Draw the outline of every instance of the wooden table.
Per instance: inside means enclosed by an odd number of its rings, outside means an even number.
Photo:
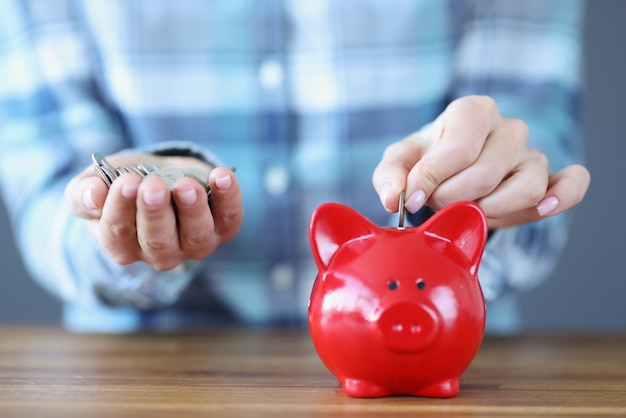
[[[461,395],[452,399],[434,399],[411,397],[392,397],[376,399],[353,399],[344,395],[337,382],[317,358],[306,330],[212,330],[175,334],[107,335],[74,335],[58,329],[23,327],[0,327],[0,417],[176,417],[205,416],[226,417],[249,416],[293,417],[342,416],[370,417],[413,416],[479,417],[512,416],[535,417],[626,416],[626,336],[527,336],[511,338],[486,338],[477,357],[461,379]]]

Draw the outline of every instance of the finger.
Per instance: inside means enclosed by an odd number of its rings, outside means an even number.
[[[91,220],[100,218],[102,212],[102,208],[106,199],[108,192],[108,188],[103,181],[96,177],[74,177],[67,185],[64,192],[65,200],[71,213],[78,217]]]
[[[443,125],[442,136],[411,170],[408,175],[406,190],[407,197],[406,206],[407,210],[413,213],[420,209],[439,185],[452,176],[467,168],[476,161],[490,132],[494,129],[500,118],[497,107],[492,99],[486,97],[470,96],[452,102],[444,112],[442,120]]]
[[[212,215],[208,205],[206,189],[193,179],[186,177],[177,182],[174,186],[172,193],[177,210],[178,222],[179,227],[178,232],[180,245],[185,257],[196,260],[200,260],[208,256],[216,246],[215,242],[214,225]]]
[[[374,187],[378,194],[383,207],[389,212],[394,212],[398,210],[397,198],[405,187],[407,174],[414,163],[407,159],[408,155],[411,150],[409,142],[403,141],[393,144],[388,147],[384,153],[382,159],[375,169],[373,175],[372,180]]]
[[[536,207],[537,215],[541,217],[552,216],[568,210],[582,201],[590,184],[590,174],[588,170],[581,165],[575,164],[567,167],[551,176],[549,187],[546,193],[546,197],[541,200]]]
[[[400,193],[405,189],[407,176],[412,167],[420,160],[428,148],[437,138],[434,132],[436,128],[431,127],[415,133],[401,140],[390,145],[386,148],[380,161],[373,173],[372,178],[373,185],[378,194],[384,208],[389,212],[394,212],[398,211],[398,201]]]
[[[478,201],[488,218],[504,218],[520,211],[535,207],[544,196],[548,187],[549,178],[548,161],[545,155],[535,150],[528,149],[525,157],[510,175],[491,193]]]
[[[490,133],[476,161],[467,168],[452,176],[435,189],[427,203],[432,209],[439,210],[446,206],[459,200],[476,201],[492,193],[510,174],[519,164],[525,154],[528,135],[528,126],[519,119],[506,119]]]
[[[125,265],[138,260],[140,256],[140,249],[137,239],[136,214],[136,207],[137,191],[142,178],[135,174],[125,174],[116,179],[111,186],[108,197],[104,205],[99,225],[99,238],[101,246],[107,255],[118,264]]]
[[[136,220],[138,241],[141,248],[142,259],[158,270],[168,270],[177,266],[184,259],[179,243],[175,211],[171,203],[171,193],[166,183],[161,178],[155,177],[145,177],[139,185],[137,199],[137,213]]]
[[[488,216],[489,228],[498,228],[512,226],[536,221],[565,212],[581,202],[589,186],[590,176],[586,168],[580,165],[571,165],[555,174],[550,176],[549,186],[544,196],[537,205],[528,208],[497,219],[491,219]]]
[[[241,190],[237,179],[233,171],[222,167],[218,167],[211,171],[209,178],[209,182],[212,192],[211,196],[212,204],[212,213],[216,232],[220,237],[222,243],[232,239],[238,232],[243,220],[243,214]]]
[[[95,165],[90,165],[68,182],[64,192],[66,202],[72,214],[79,217],[92,220],[100,219],[105,200],[108,194],[109,188],[107,184],[97,175]],[[122,165],[141,157],[143,154],[136,156],[132,154],[117,154],[106,158],[115,166]]]

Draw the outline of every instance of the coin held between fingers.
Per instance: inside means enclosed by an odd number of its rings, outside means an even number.
[[[171,190],[176,182],[184,177],[188,177],[193,179],[200,183],[206,191],[208,203],[211,203],[211,188],[208,181],[208,175],[207,171],[199,167],[192,167],[185,170],[175,167],[167,167],[161,168],[144,163],[140,164],[121,166],[116,168],[107,161],[105,157],[97,153],[92,153],[92,159],[98,176],[110,187],[116,178],[125,173],[135,173],[142,177],[155,176],[162,178]],[[216,179],[216,186],[221,190],[228,190],[232,184],[232,179],[228,175]],[[236,172],[236,167],[230,167],[232,172]]]
[[[403,190],[400,195],[399,204],[399,215],[398,228],[402,228],[404,227],[404,223],[405,213],[404,215],[405,207],[405,191]]]

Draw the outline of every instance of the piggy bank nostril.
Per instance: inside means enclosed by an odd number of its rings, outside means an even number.
[[[423,331],[423,327],[419,324],[411,324],[410,326],[406,327],[406,331],[411,334],[418,334]],[[392,324],[390,328],[392,332],[397,333],[401,333],[405,330],[405,326],[401,323],[400,322]]]
[[[395,351],[406,352],[414,352],[425,348],[432,344],[438,333],[440,326],[438,315],[430,308],[424,305],[419,305],[409,302],[401,302],[387,308],[380,316],[377,322],[377,326],[379,334],[387,346]]]

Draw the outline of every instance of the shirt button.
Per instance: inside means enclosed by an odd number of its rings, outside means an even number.
[[[280,166],[274,166],[268,168],[265,173],[264,179],[264,183],[266,191],[270,194],[276,196],[284,194],[287,190],[289,186],[290,180],[290,176],[288,172],[284,167]]]
[[[261,85],[262,86],[267,89],[275,89],[279,87],[283,84],[284,78],[284,70],[282,64],[276,60],[270,59],[263,62],[260,66],[258,70],[258,78]]]
[[[273,287],[278,290],[284,290],[288,289],[292,287],[295,279],[295,274],[294,270],[290,265],[286,264],[278,264],[272,268],[270,272],[270,279]]]

